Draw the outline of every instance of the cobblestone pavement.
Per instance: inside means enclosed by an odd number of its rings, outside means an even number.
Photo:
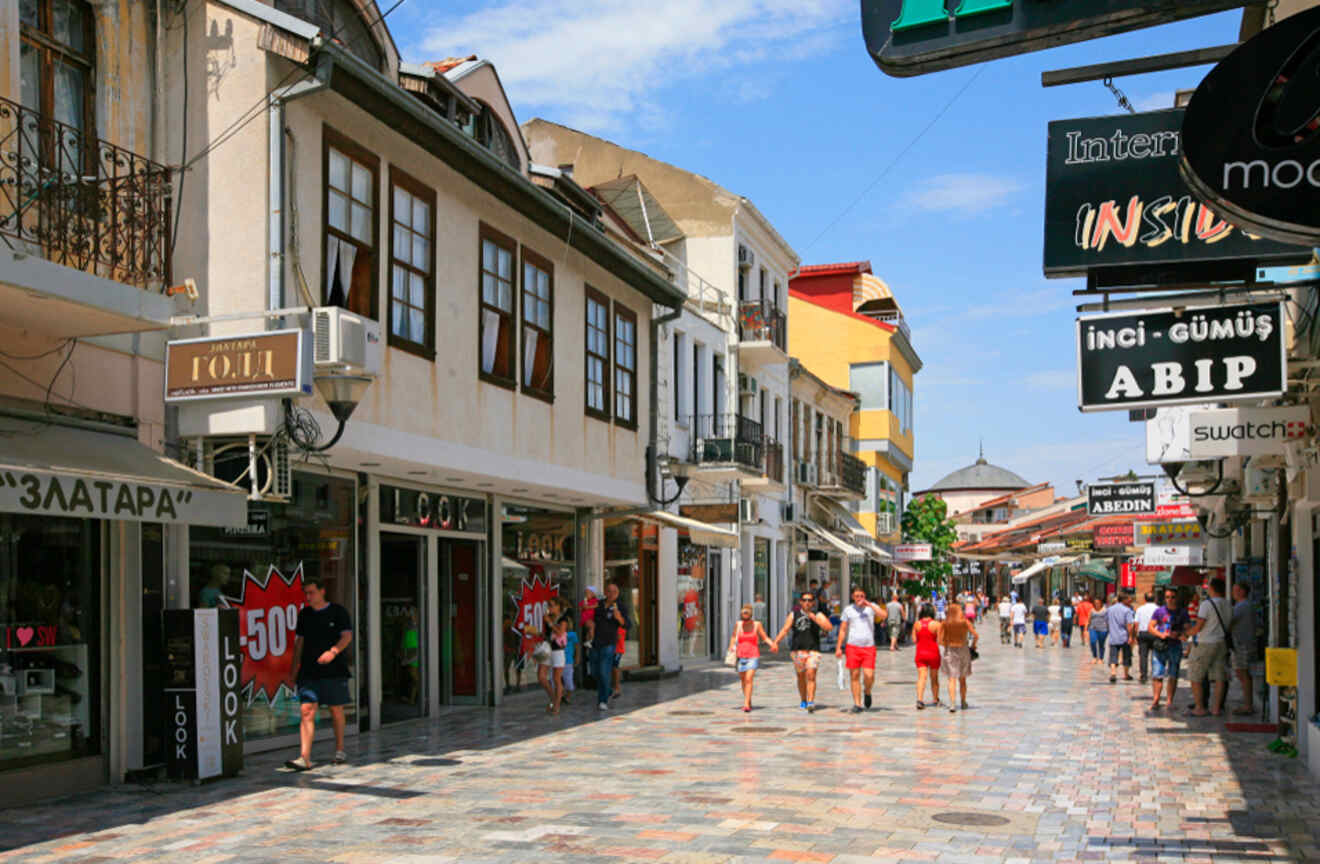
[[[617,710],[600,717],[584,697],[555,718],[529,693],[498,710],[465,709],[350,740],[351,763],[293,775],[278,768],[288,753],[250,757],[243,777],[204,785],[126,786],[0,815],[0,859],[26,862],[125,861],[250,862],[635,861],[938,861],[1320,861],[1320,798],[1298,762],[1268,753],[1269,734],[1224,733],[1222,721],[1145,715],[1148,690],[1134,682],[1112,685],[1078,650],[1001,648],[992,634],[970,682],[971,711],[916,710],[912,650],[879,653],[875,709],[859,716],[842,712],[851,700],[835,688],[833,658],[823,660],[818,713],[801,712],[788,663],[770,663],[758,674],[754,713],[743,715],[733,672],[717,666],[688,671],[675,680],[628,684]]]

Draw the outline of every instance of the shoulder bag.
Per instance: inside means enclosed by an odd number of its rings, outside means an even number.
[[[1231,654],[1235,651],[1231,630],[1226,626],[1218,605],[1215,598],[1210,598],[1209,602],[1215,614],[1221,625],[1225,638],[1225,644],[1227,652]]]

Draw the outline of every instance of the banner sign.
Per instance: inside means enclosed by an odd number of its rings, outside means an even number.
[[[250,705],[259,697],[268,702],[274,702],[282,689],[289,690],[298,615],[304,604],[302,561],[287,576],[273,565],[269,565],[265,573],[259,576],[245,569],[238,597],[219,597],[219,606],[238,610],[239,616],[238,642],[242,649],[241,690],[246,704]]]
[[[1192,413],[1189,418],[1189,456],[1194,459],[1234,456],[1246,456],[1284,454],[1287,443],[1305,438],[1310,424],[1310,409],[1306,405],[1277,408],[1241,408]]]
[[[485,534],[486,528],[486,503],[483,499],[421,491],[392,486],[382,485],[379,492],[380,508],[380,520],[383,525],[397,524],[437,530]]]
[[[1039,554],[1046,555],[1050,555],[1059,553],[1065,551],[1068,547],[1067,543],[1060,541],[1046,541],[1038,544],[1037,550]]]
[[[1143,566],[1164,569],[1174,566],[1200,566],[1204,560],[1204,547],[1200,545],[1191,546],[1185,545],[1150,546],[1145,550],[1141,559]]]
[[[946,4],[945,0],[861,0],[862,28],[868,52],[882,71],[897,77],[912,76],[1050,48],[1240,7],[1245,0],[1109,0],[1103,3],[1064,3],[1035,0],[964,0]]]
[[[1162,522],[1145,522],[1137,524],[1137,544],[1146,546],[1175,544],[1198,543],[1203,541],[1203,530],[1198,520]]]
[[[7,512],[98,519],[237,527],[247,525],[247,499],[237,488],[232,491],[147,482],[96,473],[87,474],[0,468],[0,512]]]
[[[1283,331],[1286,320],[1281,300],[1232,305],[1100,314],[1078,317],[1076,324],[1079,406],[1082,411],[1123,410],[1135,407],[1271,398],[1282,394],[1287,388],[1286,348]]]
[[[932,545],[927,543],[916,543],[914,544],[899,544],[894,546],[893,550],[894,560],[899,561],[932,561]]]
[[[1243,227],[1288,243],[1313,244],[1320,242],[1320,129],[1315,122],[1317,96],[1315,35],[1320,26],[1320,8],[1312,7],[1278,21],[1235,49],[1203,78],[1187,108],[1183,128],[1185,146],[1181,162],[1182,175],[1194,193]]]
[[[1092,484],[1087,487],[1087,514],[1093,516],[1146,514],[1156,512],[1156,487],[1153,481],[1132,482],[1101,484]]]
[[[1069,551],[1087,551],[1091,549],[1093,545],[1093,538],[1090,536],[1078,536],[1076,537],[1070,537],[1066,539],[1066,546]]]
[[[738,522],[738,502],[727,502],[714,504],[682,504],[679,508],[680,516],[711,524]]]
[[[1101,548],[1126,547],[1134,545],[1134,525],[1130,522],[1124,523],[1100,525],[1095,527],[1093,535],[1093,542],[1096,547]]]
[[[167,343],[165,358],[165,401],[172,403],[244,396],[278,397],[310,394],[312,390],[311,372],[313,367],[310,340],[304,339],[304,330],[294,329],[227,337],[174,340]]]
[[[1050,277],[1086,275],[1087,271],[1107,267],[1162,266],[1211,261],[1239,261],[1248,272],[1253,261],[1310,258],[1310,249],[1269,240],[1238,230],[1193,196],[1178,173],[1183,108],[1151,112],[1053,121],[1049,125],[1045,213],[1044,274]],[[1177,277],[1171,274],[1159,277],[1166,281]]]
[[[164,689],[169,741],[168,773],[173,777],[199,780],[222,775],[232,775],[241,770],[243,761],[243,736],[239,688],[241,658],[238,615],[230,610],[199,609],[195,610],[165,610],[163,623],[166,648],[166,685]]]

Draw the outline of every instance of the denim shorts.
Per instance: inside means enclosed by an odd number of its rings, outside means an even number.
[[[739,673],[756,670],[759,666],[759,658],[738,658],[737,663],[737,670]]]
[[[340,678],[328,679],[306,679],[298,682],[298,694],[300,703],[311,703],[332,706],[344,706],[352,703],[348,685],[348,679]]]
[[[1179,673],[1182,656],[1182,647],[1180,642],[1175,642],[1167,649],[1161,650],[1157,648],[1153,653],[1152,678],[1159,680],[1177,680]]]

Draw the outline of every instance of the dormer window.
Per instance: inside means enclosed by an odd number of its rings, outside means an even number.
[[[295,16],[319,27],[323,36],[338,43],[351,53],[378,71],[384,70],[384,58],[376,39],[370,30],[360,8],[351,0],[274,0],[274,6],[279,10]]]
[[[489,107],[484,107],[480,124],[478,140],[498,157],[517,170],[521,169],[518,152],[513,139],[501,121]]]

